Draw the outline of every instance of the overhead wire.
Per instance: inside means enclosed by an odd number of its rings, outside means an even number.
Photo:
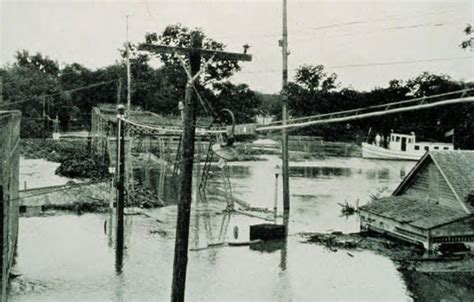
[[[51,79],[56,79],[61,80],[59,79],[63,76],[74,74],[78,75],[82,75],[82,73],[73,71],[72,72],[64,73],[59,72],[57,75],[53,75],[45,73],[41,73],[42,75],[46,76],[50,76],[53,78]],[[33,79],[28,78],[25,78],[21,79],[6,81],[1,81],[2,84],[8,84],[21,82],[32,81]],[[0,81],[2,79],[1,75],[0,77]]]
[[[331,69],[342,69],[353,68],[366,67],[385,66],[400,65],[407,64],[424,63],[446,61],[452,61],[459,60],[474,59],[474,56],[464,56],[462,57],[449,57],[439,58],[423,59],[419,59],[400,61],[395,61],[375,62],[363,64],[332,65],[326,66],[324,68]],[[246,71],[240,71],[240,73],[249,74],[255,74],[274,73],[278,72],[282,73],[280,69],[266,69],[268,70]],[[298,70],[300,68],[293,68],[292,71]]]
[[[63,90],[60,92],[50,94],[46,94],[32,97],[18,101],[7,103],[0,104],[0,107],[5,107],[23,103],[31,101],[36,101],[39,99],[47,98],[52,96],[61,95],[65,93],[69,93],[83,90],[101,86],[104,85],[115,82],[118,80],[116,79],[113,80],[105,81],[92,84],[72,89],[67,90]]]

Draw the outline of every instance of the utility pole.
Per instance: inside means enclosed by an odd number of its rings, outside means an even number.
[[[116,218],[116,266],[116,270],[119,274],[122,269],[123,261],[124,239],[124,211],[125,189],[125,135],[123,119],[124,117],[124,106],[120,104],[117,108],[118,109],[117,120],[117,165],[116,169],[117,181]]]
[[[159,45],[144,43],[139,46],[139,50],[146,50],[157,53],[164,53],[179,54],[189,56],[190,71],[184,65],[188,78],[184,103],[183,132],[182,151],[180,172],[180,185],[179,189],[180,195],[178,207],[173,273],[171,300],[173,302],[179,302],[184,301],[185,295],[186,274],[188,257],[188,246],[192,191],[193,164],[194,160],[196,111],[195,108],[197,99],[194,88],[194,82],[204,69],[200,71],[201,58],[209,59],[208,63],[212,60],[232,60],[251,61],[251,56],[247,54],[226,52],[202,49],[202,34],[196,30],[191,33],[191,43],[190,48]]]
[[[120,78],[117,83],[117,105],[118,107],[121,102],[121,95],[122,85],[122,81]]]
[[[191,207],[192,191],[192,182],[194,150],[196,111],[195,112],[196,98],[193,88],[194,83],[189,80],[186,86],[184,105],[183,134],[183,138],[181,162],[180,193],[180,201],[178,207],[175,247],[173,270],[172,289],[171,300],[176,302],[185,300],[185,287],[188,256],[187,258],[188,248],[189,228]],[[199,72],[201,61],[201,57],[198,51],[190,51],[189,58],[192,77]],[[191,48],[202,48],[202,36],[194,31],[191,35]]]
[[[127,77],[127,112],[130,112],[131,108],[131,80],[130,61],[130,53],[129,32],[129,28],[128,21],[129,15],[126,15],[126,57]]]
[[[280,40],[280,45],[282,48],[282,63],[283,67],[282,72],[282,90],[281,94],[282,106],[282,123],[284,127],[287,123],[288,115],[288,93],[287,89],[288,79],[288,44],[287,21],[287,0],[283,0],[282,27],[282,40]],[[289,166],[288,162],[289,158],[288,151],[288,134],[286,128],[282,128],[282,169],[283,191],[283,203],[284,211],[288,213],[290,209],[289,178]]]

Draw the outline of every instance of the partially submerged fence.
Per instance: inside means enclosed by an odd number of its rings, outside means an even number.
[[[1,162],[0,169],[0,211],[2,214],[2,220],[0,224],[0,246],[2,254],[2,259],[0,262],[0,269],[1,273],[0,278],[0,301],[5,301],[8,284],[8,280],[15,253],[16,246],[18,235],[19,207],[18,208],[19,198],[19,149],[21,113],[18,111],[0,111],[0,158]]]
[[[181,123],[179,119],[159,115],[153,112],[141,111],[132,111],[127,114],[127,121],[125,130],[127,137],[131,137],[131,145],[132,153],[153,153],[156,157],[169,163],[173,164],[179,144],[182,130]],[[116,133],[117,111],[113,109],[95,107],[92,109],[91,122],[91,151],[94,156],[102,160],[108,157],[107,143],[108,139],[116,137]],[[205,153],[207,149],[207,141],[205,135],[199,135],[199,128],[196,143],[196,147],[201,153]],[[209,121],[203,119],[202,124],[208,125]]]

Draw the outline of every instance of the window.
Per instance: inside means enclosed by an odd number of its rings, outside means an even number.
[[[429,146],[425,146],[424,149],[424,150],[429,151]]]
[[[420,150],[420,146],[419,145],[415,145],[414,148],[416,150]]]
[[[435,146],[434,149],[437,150],[440,148],[437,146]]]
[[[408,138],[408,143],[411,143],[412,141],[412,139],[410,138]]]
[[[396,136],[396,142],[399,142],[400,141],[400,137],[398,136]]]
[[[443,150],[449,150],[449,147],[443,147]]]

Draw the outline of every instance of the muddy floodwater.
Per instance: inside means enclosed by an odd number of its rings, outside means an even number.
[[[391,192],[414,164],[413,162],[375,161],[356,158],[335,158],[308,162],[290,164],[291,210],[289,221],[289,236],[287,241],[250,246],[225,246],[201,249],[211,243],[245,241],[249,239],[249,225],[266,221],[240,214],[224,214],[226,204],[223,198],[214,195],[193,202],[186,296],[188,301],[288,301],[349,300],[408,301],[413,299],[405,280],[391,260],[368,251],[351,252],[351,256],[345,251],[331,251],[321,246],[305,243],[301,232],[359,231],[359,224],[357,216],[341,217],[341,208],[337,203],[365,204],[372,194]],[[86,214],[82,215],[60,214],[44,217],[21,217],[17,256],[14,271],[20,275],[11,281],[10,301],[168,301],[170,296],[176,216],[177,207],[172,205],[162,208],[145,210],[145,215],[127,215],[125,223],[125,250],[122,271],[116,270],[112,214]],[[233,195],[257,207],[273,208],[275,183],[274,165],[281,162],[275,157],[269,157],[267,161],[232,163],[229,168]],[[220,170],[216,167],[208,186],[222,186]],[[273,216],[265,213],[253,213],[267,219]],[[28,167],[28,161],[23,161],[22,168]],[[281,212],[281,192],[279,192],[279,207]],[[41,162],[37,162],[37,169],[41,169]],[[279,190],[281,191],[281,177],[279,177]]]

